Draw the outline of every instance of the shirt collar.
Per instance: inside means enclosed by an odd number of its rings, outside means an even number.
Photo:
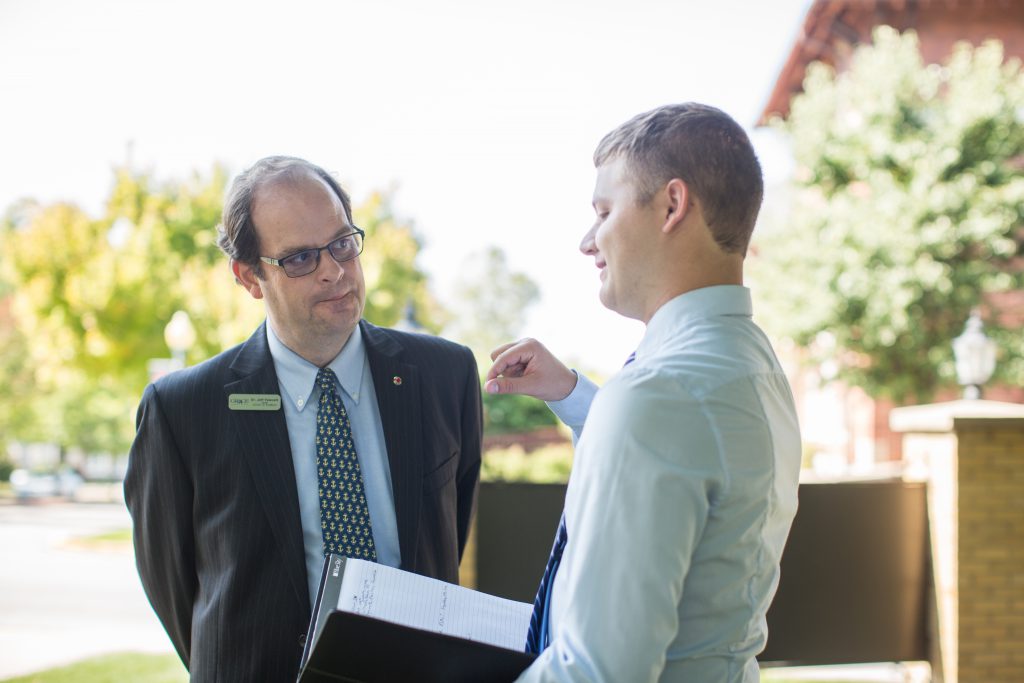
[[[266,326],[269,349],[274,362],[279,382],[291,403],[301,412],[310,401],[316,388],[315,381],[319,368],[294,352],[282,343],[268,323]],[[357,404],[361,395],[361,385],[366,361],[365,348],[361,333],[361,328],[357,325],[342,350],[327,366],[335,372],[343,391]]]
[[[692,290],[684,293],[668,301],[659,308],[648,322],[644,336],[637,349],[636,356],[639,360],[654,353],[671,339],[676,338],[696,319],[704,319],[720,316],[737,316],[752,317],[752,303],[750,291],[747,287],[740,285],[719,285]]]

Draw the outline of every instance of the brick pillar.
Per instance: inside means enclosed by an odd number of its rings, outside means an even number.
[[[980,400],[896,408],[889,417],[892,430],[903,433],[904,478],[927,481],[934,588],[930,629],[932,676],[936,683],[1021,683],[1024,679],[1024,405]]]
[[[959,571],[958,589],[959,655],[959,680],[965,683],[1019,683],[1024,681],[1024,418],[1005,419],[958,418],[953,421],[958,445],[959,531],[958,545]]]

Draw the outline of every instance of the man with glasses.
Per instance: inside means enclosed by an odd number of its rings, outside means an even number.
[[[255,298],[264,300],[268,319],[246,342],[192,368],[166,376],[147,388],[138,411],[138,432],[130,454],[124,494],[133,519],[137,562],[144,589],[194,681],[294,681],[326,552],[364,558],[456,583],[476,491],[481,455],[482,409],[476,364],[470,349],[438,338],[377,327],[362,319],[366,289],[360,260],[365,234],[353,222],[349,197],[329,173],[301,159],[270,156],[237,176],[226,198],[219,244],[229,257],[234,278]]]

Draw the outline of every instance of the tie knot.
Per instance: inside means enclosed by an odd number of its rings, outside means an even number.
[[[336,374],[329,368],[320,368],[316,377],[316,384],[324,391],[329,391],[333,390],[336,382]]]

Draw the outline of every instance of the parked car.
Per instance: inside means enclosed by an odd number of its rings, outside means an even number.
[[[16,469],[11,473],[10,482],[13,490],[17,498],[22,499],[53,497],[72,498],[80,486],[84,483],[84,479],[78,472],[71,468],[63,468],[56,471],[46,472],[36,472],[23,469]]]

